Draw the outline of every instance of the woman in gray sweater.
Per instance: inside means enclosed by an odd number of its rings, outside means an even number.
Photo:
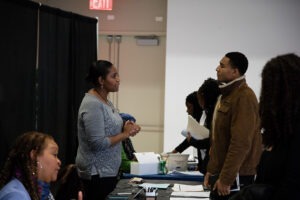
[[[79,144],[77,152],[76,161],[79,176],[83,182],[84,190],[84,199],[105,199],[108,194],[115,188],[117,181],[117,176],[121,161],[121,142],[127,138],[135,135],[140,131],[140,127],[133,122],[127,121],[124,125],[118,111],[108,98],[109,92],[117,92],[119,88],[120,80],[117,70],[110,61],[99,60],[91,65],[86,80],[95,86],[86,93],[81,103],[78,114],[78,140]]]

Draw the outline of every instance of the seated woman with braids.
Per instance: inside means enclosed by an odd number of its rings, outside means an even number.
[[[58,172],[61,165],[61,160],[57,157],[59,148],[52,136],[42,133],[32,131],[34,132],[28,132],[22,135],[17,138],[9,153],[8,157],[0,174],[0,200],[14,200],[18,199],[27,200],[49,200],[54,199],[50,191],[50,182],[56,181]]]

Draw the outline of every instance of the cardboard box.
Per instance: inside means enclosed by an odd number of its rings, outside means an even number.
[[[160,155],[155,154],[152,152],[149,152],[145,153],[135,153],[135,155],[137,159],[138,162],[131,162],[130,172],[131,174],[142,175],[158,174],[159,165],[159,161],[158,156]]]

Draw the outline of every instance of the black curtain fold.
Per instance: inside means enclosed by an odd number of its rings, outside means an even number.
[[[46,6],[41,6],[40,11],[40,40],[39,45],[40,49],[39,54],[38,87],[38,94],[39,98],[38,105],[38,130],[52,134],[57,141],[60,147],[60,151],[59,155],[63,163],[63,165],[67,163],[74,163],[77,147],[77,113],[81,99],[86,89],[86,85],[84,79],[88,67],[96,58],[96,26],[97,20],[75,14]]]
[[[71,163],[75,161],[76,152],[78,144],[77,139],[77,116],[79,107],[82,99],[89,86],[86,82],[85,79],[88,69],[93,61],[97,60],[97,20],[93,18],[83,16],[76,14],[72,14],[72,20],[71,45],[70,43],[71,55],[71,82],[70,89],[71,93],[70,110],[70,114],[71,118],[69,126],[71,130],[70,131],[67,136],[69,138],[73,138],[68,142],[67,154],[73,159],[68,159],[68,162]]]
[[[38,4],[29,1],[1,0],[0,3],[0,22],[1,26],[0,37],[0,104],[1,111],[0,120],[0,164],[2,165],[10,147],[17,136],[24,132],[36,129],[35,128],[35,79],[37,36],[37,22]]]
[[[61,10],[29,1],[19,0],[0,0],[0,22],[3,28],[0,33],[0,104],[2,112],[0,119],[0,162],[3,163],[9,147],[16,137],[26,131],[35,130],[47,133],[53,136],[58,143],[60,150],[59,156],[63,164],[74,163],[77,147],[77,113],[82,98],[88,87],[84,80],[90,64],[97,59],[97,41],[96,28],[97,20]],[[35,68],[38,61],[38,69]]]
[[[66,160],[67,154],[66,156],[67,140],[66,135],[69,131],[69,126],[68,126],[70,118],[68,105],[70,101],[69,88],[71,79],[70,66],[70,47],[71,20],[72,14],[53,8],[46,6],[40,6],[39,31],[39,45],[38,84],[38,111],[37,115],[38,123],[38,130],[52,135],[56,140],[60,148],[59,156],[63,162]]]

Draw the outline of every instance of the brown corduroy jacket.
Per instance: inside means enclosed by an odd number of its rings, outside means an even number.
[[[245,79],[241,79],[221,89],[221,95],[220,100],[216,107],[212,128],[212,142],[210,152],[210,162],[209,160],[207,171],[213,174],[219,174],[219,178],[222,183],[230,186],[234,181],[238,172],[240,176],[252,175],[256,175],[256,168],[259,162],[262,150],[262,141],[260,131],[260,123],[258,109],[258,101],[253,91],[246,83]]]

